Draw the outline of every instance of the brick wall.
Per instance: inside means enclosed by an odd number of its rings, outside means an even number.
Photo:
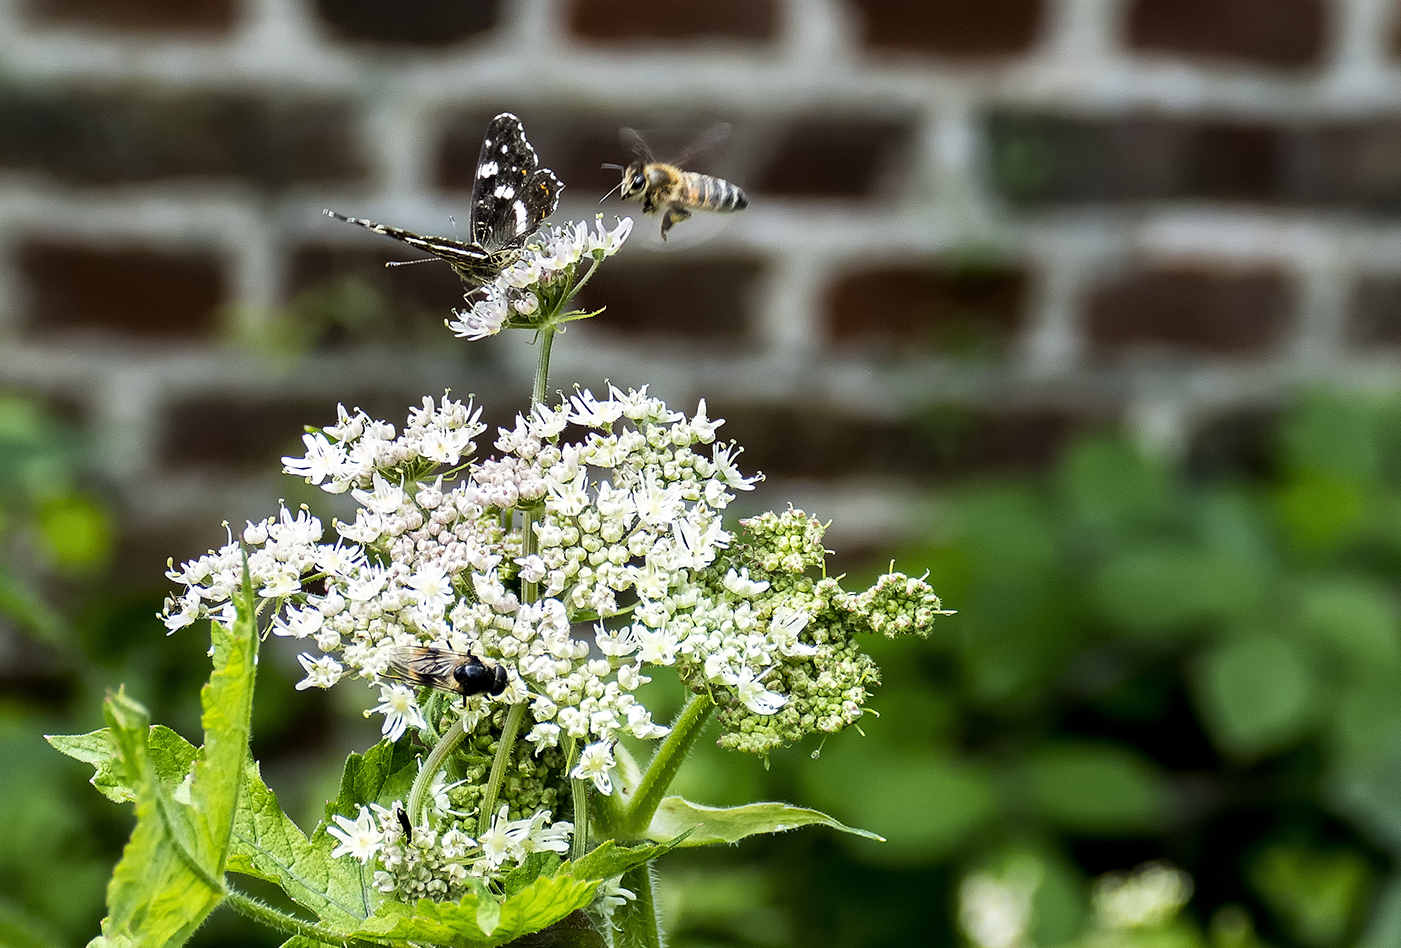
[[[464,346],[436,328],[461,293],[446,266],[381,267],[413,256],[384,238],[323,218],[323,206],[431,233],[451,233],[450,214],[463,214],[482,128],[502,108],[521,114],[544,162],[568,184],[560,217],[588,218],[617,177],[598,165],[625,159],[617,127],[649,128],[662,156],[721,118],[735,131],[691,166],[731,178],[752,196],[745,214],[689,220],[663,245],[649,220],[589,289],[605,318],[573,329],[556,349],[554,382],[642,384],[683,403],[705,396],[769,478],[759,504],[793,499],[836,520],[838,550],[879,546],[927,524],[926,486],[968,472],[1040,466],[1077,429],[1124,421],[1152,442],[1217,468],[1247,463],[1261,424],[1290,387],[1317,380],[1390,387],[1401,373],[1401,3],[1384,0],[417,0],[0,0],[0,383],[41,393],[91,431],[124,520],[124,570],[149,582],[167,555],[197,552],[219,539],[218,521],[260,515],[300,488],[271,474],[305,423],[325,423],[340,400],[396,420],[425,392],[475,392],[501,421],[525,398],[533,357],[517,338]]]

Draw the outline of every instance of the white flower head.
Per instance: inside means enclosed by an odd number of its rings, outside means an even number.
[[[332,851],[331,856],[337,858],[346,855],[354,856],[361,864],[367,864],[379,851],[384,842],[384,837],[369,809],[362,805],[357,819],[351,820],[345,816],[338,814],[334,816],[332,824],[327,827],[328,833],[340,841],[340,845]]]
[[[373,713],[380,713],[385,715],[382,733],[389,741],[398,741],[410,725],[417,729],[425,729],[427,725],[413,692],[403,685],[396,683],[381,683],[380,704],[366,712],[366,716]]]

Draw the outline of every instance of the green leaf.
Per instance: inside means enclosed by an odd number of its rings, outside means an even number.
[[[804,788],[816,802],[828,809],[839,809],[889,840],[885,846],[865,848],[868,857],[885,861],[928,860],[934,855],[951,853],[962,841],[996,814],[996,791],[987,772],[979,766],[936,754],[908,752],[893,756],[880,747],[850,739],[826,750],[817,765],[804,769]]]
[[[46,740],[59,751],[94,767],[95,771],[90,783],[109,799],[119,803],[135,800],[135,790],[125,776],[111,729],[104,728],[82,735],[47,735]],[[187,776],[199,751],[176,732],[161,725],[151,725],[148,736],[149,755],[157,777],[171,789]]]
[[[659,841],[672,839],[689,830],[695,830],[679,845],[687,847],[734,843],[750,835],[779,833],[809,825],[819,825],[882,842],[885,838],[868,831],[849,827],[821,811],[775,802],[765,802],[725,808],[697,804],[678,796],[669,796],[662,801],[648,829],[648,837]]]
[[[1033,797],[1043,817],[1068,829],[1100,835],[1111,835],[1144,830],[1157,825],[1166,810],[1166,790],[1151,763],[1130,749],[1119,745],[1077,742],[1050,746],[1035,753],[1028,761],[1028,778]]]
[[[613,840],[606,841],[576,861],[564,864],[561,871],[581,879],[592,879],[598,881],[614,878],[633,868],[643,865],[678,846],[690,835],[684,829],[679,835],[658,844],[629,847],[618,846]]]
[[[1383,585],[1356,578],[1339,576],[1310,583],[1300,589],[1300,615],[1303,628],[1337,655],[1356,677],[1371,678],[1401,667],[1401,628],[1390,590]]]
[[[69,571],[80,571],[100,564],[106,559],[112,544],[112,529],[106,513],[92,498],[78,494],[68,494],[45,501],[37,511],[38,519],[42,534],[57,566]]]
[[[395,800],[407,801],[413,779],[417,772],[417,755],[407,740],[396,743],[382,741],[362,754],[350,753],[343,770],[339,792],[336,799],[327,803],[325,810],[327,822],[336,814],[356,818],[361,806],[372,803],[388,804]]]
[[[62,644],[66,625],[62,616],[34,591],[31,584],[16,577],[4,569],[0,574],[0,614],[7,617],[38,640],[54,644]]]
[[[363,926],[346,934],[404,941],[435,942],[441,944],[495,946],[542,929],[591,904],[601,880],[576,878],[566,870],[554,876],[539,878],[512,897],[500,903],[495,926],[487,933],[480,922],[482,909],[478,895],[471,892],[457,903],[421,900],[412,906],[394,902],[383,902]],[[487,909],[488,921],[493,910]]]
[[[324,823],[309,840],[279,806],[276,795],[265,785],[254,763],[246,771],[245,790],[234,822],[231,851],[225,868],[277,884],[291,898],[327,923],[342,928],[359,926],[370,913],[374,903],[364,867],[350,856],[330,857],[336,841],[324,829]]]
[[[178,946],[184,942],[222,898],[222,886],[216,874],[211,872],[207,853],[201,852],[193,807],[179,802],[157,776],[149,751],[149,718],[144,708],[120,692],[107,699],[104,709],[125,770],[135,790],[137,822],[108,888],[108,916],[103,922],[103,936],[114,944],[132,943],[144,946]]]
[[[1223,748],[1240,754],[1251,755],[1284,747],[1303,736],[1317,714],[1317,689],[1309,657],[1296,641],[1261,634],[1224,641],[1206,653],[1198,677],[1198,698],[1211,732]]]
[[[1189,632],[1202,623],[1249,614],[1265,600],[1265,577],[1258,568],[1238,556],[1197,547],[1161,545],[1112,558],[1093,579],[1094,595],[1107,618],[1127,631],[1155,635]]]
[[[203,710],[204,744],[201,757],[195,764],[191,795],[212,860],[215,873],[222,876],[247,761],[258,642],[253,601],[245,564],[244,593],[233,628],[225,630],[218,622],[211,623],[214,672],[200,693]]]
[[[251,591],[239,603],[239,614],[231,630],[212,624],[214,670],[202,693],[205,746],[194,764],[191,783],[172,789],[158,772],[151,746],[152,731],[146,710],[120,692],[106,701],[104,711],[120,760],[120,775],[114,767],[109,773],[119,782],[127,782],[135,798],[137,822],[108,888],[108,916],[103,923],[103,937],[120,943],[123,938],[146,948],[182,945],[223,897],[223,874],[247,753],[257,642]],[[171,777],[185,753],[177,741],[164,738],[167,748],[163,766]],[[84,753],[97,753],[97,741],[79,741]]]

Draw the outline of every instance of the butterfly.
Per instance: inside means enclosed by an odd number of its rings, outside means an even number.
[[[471,289],[487,284],[518,257],[526,239],[556,210],[563,184],[551,170],[539,167],[538,155],[526,138],[522,121],[512,113],[500,113],[489,123],[474,175],[470,213],[470,241],[419,235],[402,229],[325,210],[327,216],[358,225],[399,240],[446,261]]]

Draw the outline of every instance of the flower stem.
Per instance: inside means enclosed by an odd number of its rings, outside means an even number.
[[[443,768],[449,755],[456,749],[466,735],[460,714],[449,729],[434,746],[422,766],[412,785],[408,802],[408,815],[413,826],[421,825],[422,821],[424,804],[428,789],[437,773]]]
[[[484,834],[489,830],[491,818],[505,778],[506,769],[514,757],[514,747],[526,709],[525,701],[510,706],[506,716],[487,785],[478,814],[478,835]]]
[[[615,948],[661,948],[662,942],[660,922],[655,901],[652,864],[650,862],[627,871],[621,878],[621,884],[637,897],[616,910],[613,919],[617,929],[614,939]]]
[[[714,706],[714,701],[707,693],[692,694],[673,724],[670,732],[654,754],[623,816],[620,829],[627,835],[635,838],[645,832],[678,770],[703,729]]]
[[[330,929],[307,922],[277,910],[260,901],[226,886],[224,902],[231,908],[272,928],[293,935],[298,935],[316,942],[348,948],[371,948],[392,943],[347,936]]]

